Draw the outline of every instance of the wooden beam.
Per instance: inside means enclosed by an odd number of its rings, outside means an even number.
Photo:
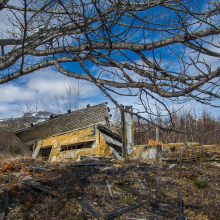
[[[125,114],[124,107],[125,106],[121,105],[122,109],[121,110],[121,125],[122,141],[122,158],[125,159],[127,158],[127,138],[126,129],[125,118]]]

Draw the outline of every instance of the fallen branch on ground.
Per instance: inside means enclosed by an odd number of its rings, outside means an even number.
[[[72,167],[83,166],[104,166],[108,164],[106,163],[95,163],[91,164],[87,163],[88,164],[74,164],[68,165]]]
[[[91,215],[95,216],[96,218],[101,219],[100,217],[95,210],[89,203],[84,201],[81,201],[79,202],[81,207]]]
[[[57,192],[52,190],[52,189],[49,188],[45,186],[43,186],[39,184],[27,183],[27,185],[32,187],[33,188],[44,192],[52,195],[57,196]]]
[[[143,202],[139,204],[126,209],[121,210],[116,212],[105,215],[105,219],[110,219],[116,217],[116,216],[124,214],[124,213],[135,209],[145,204],[146,202],[147,201]]]
[[[42,168],[38,167],[33,167],[29,166],[28,168],[30,169],[37,170],[47,171],[47,172],[51,170],[51,169]]]

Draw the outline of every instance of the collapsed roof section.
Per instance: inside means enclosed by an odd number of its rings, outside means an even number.
[[[107,128],[104,127],[99,125],[98,128],[100,132],[106,143],[109,147],[118,160],[120,160],[122,159],[121,154],[122,156],[122,141],[121,137],[107,129]]]
[[[81,129],[100,123],[105,122],[106,118],[106,116],[109,120],[109,115],[107,107],[107,103],[103,103],[98,105],[90,107],[90,106],[84,109],[82,109],[61,115],[61,116],[38,124],[28,128],[20,130],[14,132],[18,138],[22,140],[25,143],[27,143],[44,139],[53,136],[55,136],[67,133],[72,131]]]

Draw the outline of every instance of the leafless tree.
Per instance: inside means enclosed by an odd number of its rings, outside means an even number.
[[[55,94],[54,96],[55,104],[57,108],[57,114],[60,114],[61,113],[60,108],[60,104],[61,106],[60,102],[60,98],[58,94]]]
[[[220,9],[218,0],[208,0],[203,4],[198,0],[139,0],[135,1],[125,0],[68,0],[64,1],[58,0],[21,0],[19,6],[10,4],[10,0],[0,0],[0,9],[3,14],[6,10],[8,15],[3,21],[5,25],[2,29],[0,42],[1,48],[0,68],[1,72],[0,83],[3,84],[35,71],[49,67],[53,68],[67,76],[92,82],[120,109],[120,104],[114,98],[114,94],[136,98],[137,102],[145,107],[137,113],[146,112],[153,123],[155,118],[152,106],[156,105],[165,116],[165,110],[171,118],[169,103],[183,104],[189,100],[194,100],[203,104],[219,107],[218,103],[213,103],[214,100],[219,98],[219,82],[220,66],[212,61],[219,59],[219,36],[220,32],[219,19]],[[99,71],[94,72],[91,67],[96,67]],[[76,72],[74,66],[78,67],[80,71]]]
[[[63,103],[63,109],[77,110],[81,108],[82,108],[85,103],[85,102],[89,96],[90,95],[85,96],[85,94],[83,97],[83,91],[85,88],[79,84],[79,80],[78,79],[76,84],[74,84],[71,82],[64,84],[64,90],[62,94],[58,95],[62,101]],[[58,102],[57,97],[55,97],[56,101],[57,102]]]
[[[21,116],[22,115],[24,117],[30,117],[30,116],[34,111],[35,113],[34,109],[35,111],[35,108],[34,104],[36,103],[33,103],[33,100],[31,101],[27,99],[25,101],[17,103],[19,107],[20,111],[19,110]],[[36,108],[38,108],[37,106]]]

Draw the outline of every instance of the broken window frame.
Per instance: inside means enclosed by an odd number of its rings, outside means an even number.
[[[46,146],[41,146],[38,154],[37,157],[42,157],[42,160],[48,161],[50,157],[51,152],[53,147],[53,145],[48,145]],[[49,148],[50,148],[50,152],[48,156],[43,156],[47,154],[43,153],[42,155],[42,151],[44,151],[46,149]],[[47,158],[46,160],[44,159]]]
[[[63,152],[73,150],[83,150],[87,149],[91,149],[95,148],[91,146],[94,144],[95,146],[95,139],[93,140],[88,140],[80,142],[73,143],[63,144],[60,145],[60,152]],[[87,144],[90,143],[91,143],[90,147],[85,147],[87,148],[83,147]]]

